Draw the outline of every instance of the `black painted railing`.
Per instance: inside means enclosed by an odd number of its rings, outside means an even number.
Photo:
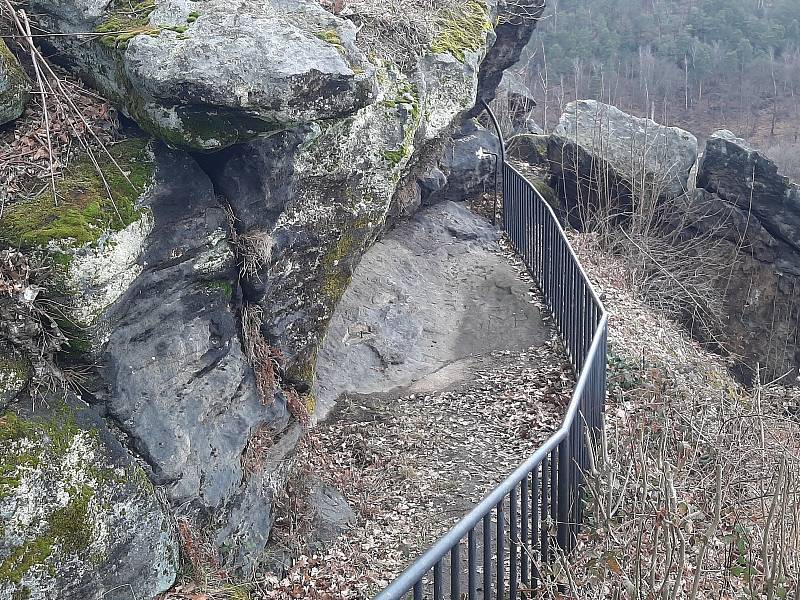
[[[424,598],[461,600],[465,595],[469,600],[518,598],[520,593],[535,590],[540,581],[540,569],[558,553],[572,551],[583,519],[584,473],[588,463],[587,441],[600,430],[606,386],[607,314],[566,237],[553,211],[533,185],[502,159],[503,223],[508,237],[537,283],[550,309],[577,377],[577,383],[561,427],[481,502],[389,585],[375,600],[398,600],[410,595],[416,600]]]

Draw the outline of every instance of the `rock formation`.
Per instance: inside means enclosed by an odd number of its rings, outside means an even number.
[[[10,51],[4,41],[0,38],[0,126],[15,119],[21,115],[27,102],[30,87],[30,83],[27,76],[21,67],[16,57]]]
[[[290,475],[292,454],[315,403],[316,358],[334,310],[361,256],[393,219],[412,212],[421,204],[422,188],[452,133],[481,98],[491,99],[504,67],[516,61],[535,24],[535,18],[493,27],[499,16],[497,2],[465,2],[462,10],[442,13],[439,33],[410,65],[365,54],[353,22],[325,11],[309,0],[239,2],[173,0],[52,2],[30,0],[44,30],[60,33],[43,41],[54,57],[109,97],[146,132],[111,147],[112,158],[100,155],[102,180],[84,155],[72,161],[57,184],[58,204],[47,191],[30,200],[7,203],[0,226],[1,283],[22,281],[0,288],[0,439],[17,439],[18,421],[25,418],[25,431],[45,428],[35,455],[45,455],[61,439],[36,410],[37,383],[46,375],[57,384],[67,380],[81,398],[53,402],[59,424],[89,412],[100,416],[77,437],[102,468],[116,469],[119,478],[86,478],[79,471],[29,470],[16,445],[0,456],[0,593],[50,599],[67,577],[74,577],[78,597],[129,598],[129,591],[105,585],[115,577],[144,597],[167,588],[176,577],[175,541],[209,549],[212,562],[235,577],[263,565],[274,519],[274,497]],[[74,562],[85,549],[44,525],[82,501],[82,489],[58,478],[85,480],[92,502],[82,540],[134,518],[146,525],[135,537],[107,536],[92,561]],[[36,504],[43,528],[22,533],[8,515],[20,509],[27,477],[42,477],[42,485],[66,490],[49,503]],[[125,516],[106,513],[110,506],[132,506]],[[12,249],[19,249],[27,266],[18,270]],[[33,543],[41,552],[19,557]],[[119,469],[148,475],[131,479]],[[103,178],[113,193],[107,198]]]
[[[800,345],[798,338],[800,317],[800,187],[778,172],[777,165],[745,141],[724,130],[714,133],[708,140],[698,175],[698,192],[692,200],[691,213],[698,215],[692,226],[698,230],[714,228],[716,237],[724,238],[731,268],[727,278],[718,285],[725,290],[725,304],[730,332],[728,343],[730,350],[743,358],[745,376],[750,378],[757,363],[766,370],[761,376],[769,379],[797,371],[800,361]]]
[[[688,132],[636,117],[592,100],[570,103],[548,143],[548,160],[551,174],[572,225],[597,229],[609,226],[606,216],[614,214],[613,224],[628,227],[639,214],[650,215],[654,233],[681,244],[700,261],[714,260],[716,275],[709,275],[719,301],[716,309],[708,299],[716,325],[711,332],[687,315],[687,321],[702,341],[710,342],[713,335],[714,345],[733,356],[739,376],[750,381],[758,364],[764,378],[777,377],[797,370],[800,363],[798,289],[800,270],[800,188],[779,173],[776,165],[748,143],[725,130],[710,136],[694,184],[691,177],[697,156],[697,140]],[[532,164],[540,158],[541,139],[535,137],[520,137],[511,152]]]
[[[660,125],[651,120],[638,118],[627,114],[612,106],[593,100],[581,100],[568,104],[549,142],[548,158],[558,191],[566,200],[566,208],[573,225],[580,226],[580,221],[587,218],[604,218],[606,203],[611,197],[615,199],[617,210],[623,215],[636,212],[635,203],[655,201],[659,198],[680,196],[688,190],[690,172],[697,159],[698,149],[697,139],[687,131]]]

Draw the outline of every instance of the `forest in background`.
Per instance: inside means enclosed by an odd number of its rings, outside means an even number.
[[[595,98],[613,104],[625,111],[693,131],[702,141],[716,129],[726,128],[749,140],[780,161],[784,171],[800,178],[800,0],[548,0],[547,12],[528,48],[527,67],[520,73],[537,99],[533,117],[548,132],[555,126],[565,104],[577,98]]]

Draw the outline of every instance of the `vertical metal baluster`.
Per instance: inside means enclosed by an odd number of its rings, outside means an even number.
[[[492,563],[491,540],[491,518],[489,513],[483,517],[483,600],[490,600],[492,588]]]
[[[557,445],[552,451],[550,455],[550,515],[553,523],[556,523],[558,518],[557,509],[559,499],[558,480],[560,474],[558,471],[558,463],[559,448]]]
[[[497,537],[496,541],[497,547],[497,562],[496,566],[497,576],[497,600],[505,600],[505,528],[504,501],[501,500],[496,506],[497,522]]]
[[[557,537],[559,546],[565,553],[568,549],[568,537],[570,498],[569,464],[570,458],[569,438],[568,437],[559,444],[558,461],[558,489],[557,512]]]
[[[510,531],[509,538],[510,558],[509,581],[509,590],[510,598],[516,598],[518,586],[518,559],[519,541],[518,510],[518,492],[519,488],[516,486],[511,489],[509,500],[509,509]]]
[[[474,528],[469,531],[468,538],[468,600],[477,600],[477,572],[476,539],[475,529]]]
[[[442,563],[441,559],[434,565],[434,600],[443,600],[443,584]]]
[[[533,561],[542,559],[539,551],[541,547],[541,534],[540,525],[541,505],[539,497],[541,477],[541,471],[539,466],[532,472],[531,511],[531,548],[532,570],[531,586],[534,590],[538,585],[539,573],[537,564]]]
[[[423,600],[423,585],[422,581],[418,581],[414,586],[413,590],[413,594],[414,600]]]
[[[551,489],[550,462],[546,456],[542,461],[541,478],[541,507],[540,534],[541,544],[540,561],[542,565],[546,564],[549,560],[549,538],[548,523],[550,510],[549,506]]]
[[[530,571],[529,569],[532,549],[530,543],[530,533],[529,529],[530,519],[530,498],[529,483],[530,473],[521,481],[521,530],[520,537],[522,546],[521,551],[521,579],[524,585],[530,587]]]
[[[461,574],[460,549],[460,542],[455,544],[451,550],[451,562],[450,566],[451,582],[451,593],[450,591],[451,600],[461,600],[460,586]]]

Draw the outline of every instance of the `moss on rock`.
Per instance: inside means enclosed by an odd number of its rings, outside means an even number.
[[[30,363],[21,357],[9,352],[4,352],[0,347],[0,408],[15,398],[25,387],[30,378]]]
[[[492,30],[488,9],[484,1],[480,0],[471,0],[466,2],[461,10],[450,12],[444,15],[440,22],[440,30],[430,48],[435,53],[449,53],[462,63],[466,60],[466,52],[480,50],[484,45],[487,32]]]
[[[0,597],[23,597],[27,593],[39,597],[51,597],[52,590],[60,591],[76,582],[59,581],[65,577],[80,579],[85,575],[91,579],[95,569],[114,555],[116,544],[137,536],[136,527],[153,528],[153,516],[147,511],[155,510],[157,523],[163,522],[158,504],[152,496],[152,487],[141,485],[140,468],[132,464],[126,467],[111,463],[98,430],[78,425],[74,410],[64,405],[45,418],[20,416],[10,411],[0,413],[0,561]],[[159,526],[156,536],[169,543],[169,535],[161,531]],[[172,553],[167,551],[165,556],[152,556],[153,560],[170,559]]]
[[[58,201],[54,200],[50,188],[32,200],[17,203],[8,208],[0,225],[0,242],[25,248],[45,247],[51,242],[65,243],[69,246],[79,246],[97,241],[105,232],[122,230],[142,216],[136,202],[152,179],[154,167],[148,148],[148,140],[141,138],[133,138],[112,146],[109,152],[120,166],[119,170],[106,155],[98,156],[100,168],[111,192],[110,197],[101,178],[87,155],[77,158],[56,185]]]

